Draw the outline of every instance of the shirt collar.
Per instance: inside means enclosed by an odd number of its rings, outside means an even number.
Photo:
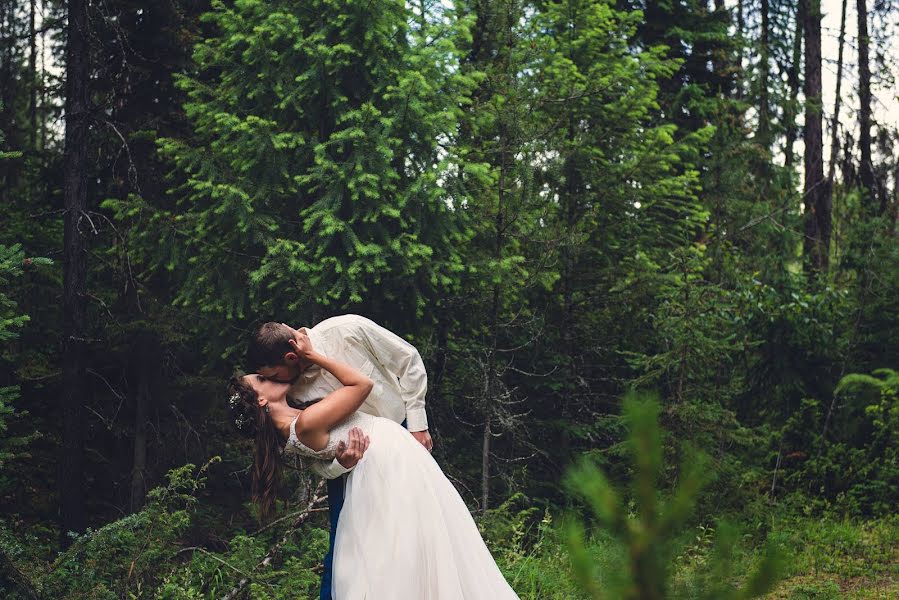
[[[308,336],[314,350],[323,353],[322,345],[323,341],[320,335],[312,328],[303,327],[298,330],[304,331]],[[320,365],[312,364],[300,374],[298,381],[307,381],[318,376],[321,370]]]
[[[302,327],[298,330],[304,331],[309,337],[314,349],[320,351],[319,345],[320,346],[322,342],[322,338],[319,332],[315,330],[315,328]]]

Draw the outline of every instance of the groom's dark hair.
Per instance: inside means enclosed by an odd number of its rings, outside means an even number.
[[[276,366],[284,364],[284,355],[294,350],[288,341],[293,338],[288,329],[280,323],[274,322],[267,322],[260,326],[251,339],[247,353],[247,358],[250,368],[254,370],[266,366]]]

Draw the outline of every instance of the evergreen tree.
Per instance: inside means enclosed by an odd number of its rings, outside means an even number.
[[[742,585],[734,586],[730,579],[734,576],[733,546],[736,536],[733,528],[724,524],[720,525],[711,558],[698,575],[698,589],[676,583],[671,579],[671,567],[678,548],[677,534],[693,515],[699,494],[713,476],[704,453],[692,449],[680,468],[679,483],[668,498],[663,499],[659,485],[659,476],[664,467],[662,447],[663,430],[658,425],[659,406],[656,395],[630,390],[623,400],[624,414],[628,427],[627,448],[633,471],[627,496],[616,489],[594,462],[586,458],[567,473],[566,484],[586,506],[590,514],[623,548],[623,563],[620,568],[597,577],[585,549],[585,528],[577,519],[569,518],[565,525],[566,540],[574,572],[582,589],[589,598],[611,598],[627,600],[661,600],[665,598],[740,599],[758,597],[772,590],[784,567],[784,557],[773,544],[769,544],[761,560],[748,575]],[[625,502],[632,497],[632,510]]]
[[[151,220],[142,247],[152,265],[174,272],[179,289],[175,302],[227,320],[262,314],[298,315],[311,321],[332,310],[357,310],[373,316],[391,314],[408,327],[432,298],[452,284],[462,236],[441,183],[454,159],[441,149],[454,129],[467,79],[452,69],[457,59],[453,41],[460,24],[451,13],[434,15],[441,5],[420,4],[417,14],[396,1],[344,3],[321,1],[302,6],[287,2],[258,2],[246,0],[229,7],[219,2],[203,19],[216,32],[195,48],[196,71],[178,77],[178,85],[189,96],[185,108],[194,130],[191,139],[161,139],[160,152],[175,165],[175,207],[153,206],[140,202],[117,204],[120,216],[148,213]]]
[[[655,308],[655,299],[645,293],[653,268],[669,260],[668,252],[697,238],[709,215],[699,201],[699,173],[695,167],[714,130],[706,126],[682,132],[659,111],[660,83],[674,76],[680,63],[667,57],[665,47],[640,45],[637,38],[643,15],[638,11],[625,13],[604,2],[550,2],[535,17],[535,28],[544,33],[535,70],[536,112],[541,122],[554,124],[541,141],[546,155],[540,174],[549,201],[546,220],[559,241],[559,278],[552,291],[552,309],[548,317],[547,346],[555,350],[540,363],[559,367],[551,384],[561,401],[553,407],[561,423],[562,446],[567,448],[572,421],[580,425],[592,415],[615,411],[620,387],[610,376],[610,370],[591,367],[601,363],[626,373],[627,368],[606,341],[613,337],[626,346],[648,332],[649,322],[633,315]],[[642,284],[631,290],[625,281],[638,281]],[[627,322],[628,330],[618,329]]]
[[[447,403],[455,420],[467,426],[453,443],[480,448],[480,460],[469,469],[480,482],[480,508],[483,512],[493,505],[497,474],[508,480],[516,475],[495,468],[529,446],[523,420],[527,396],[516,392],[514,364],[519,357],[515,349],[539,327],[539,320],[526,299],[526,289],[541,286],[550,275],[540,264],[545,258],[531,254],[527,244],[542,236],[539,220],[545,204],[534,188],[535,122],[530,118],[532,89],[523,75],[533,64],[532,39],[526,25],[526,6],[517,0],[499,3],[473,2],[465,6],[474,22],[462,69],[478,82],[460,125],[456,149],[463,163],[454,182],[460,201],[459,210],[473,234],[463,254],[467,269],[462,273],[459,293],[440,305],[449,313],[442,319],[454,333],[447,340],[459,357],[446,371],[453,384],[445,386],[438,401]]]

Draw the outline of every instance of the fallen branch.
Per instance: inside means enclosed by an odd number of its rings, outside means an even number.
[[[13,589],[17,589],[27,597],[33,600],[40,600],[42,597],[40,592],[28,575],[21,571],[12,559],[0,548],[0,581],[8,581],[13,585]]]
[[[324,497],[320,495],[324,487],[324,480],[321,480],[312,495],[312,498],[305,509],[299,513],[281,538],[269,551],[264,558],[254,569],[255,570],[269,566],[274,558],[278,553],[294,532],[308,520],[310,516],[316,512],[315,505],[322,501]],[[244,576],[237,584],[222,600],[232,600],[238,596],[248,584],[250,581],[250,576]]]

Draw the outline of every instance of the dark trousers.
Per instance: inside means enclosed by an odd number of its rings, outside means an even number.
[[[332,577],[333,563],[333,552],[337,526],[339,515],[344,503],[344,481],[347,474],[327,481],[330,525],[329,548],[324,560],[324,568],[322,573],[320,595],[320,600],[331,600]],[[405,419],[402,424],[403,428],[408,425]]]
[[[330,526],[330,534],[328,551],[324,559],[324,568],[322,573],[320,595],[320,600],[331,600],[333,553],[335,536],[339,514],[344,502],[344,479],[346,474],[336,478],[327,480]]]

